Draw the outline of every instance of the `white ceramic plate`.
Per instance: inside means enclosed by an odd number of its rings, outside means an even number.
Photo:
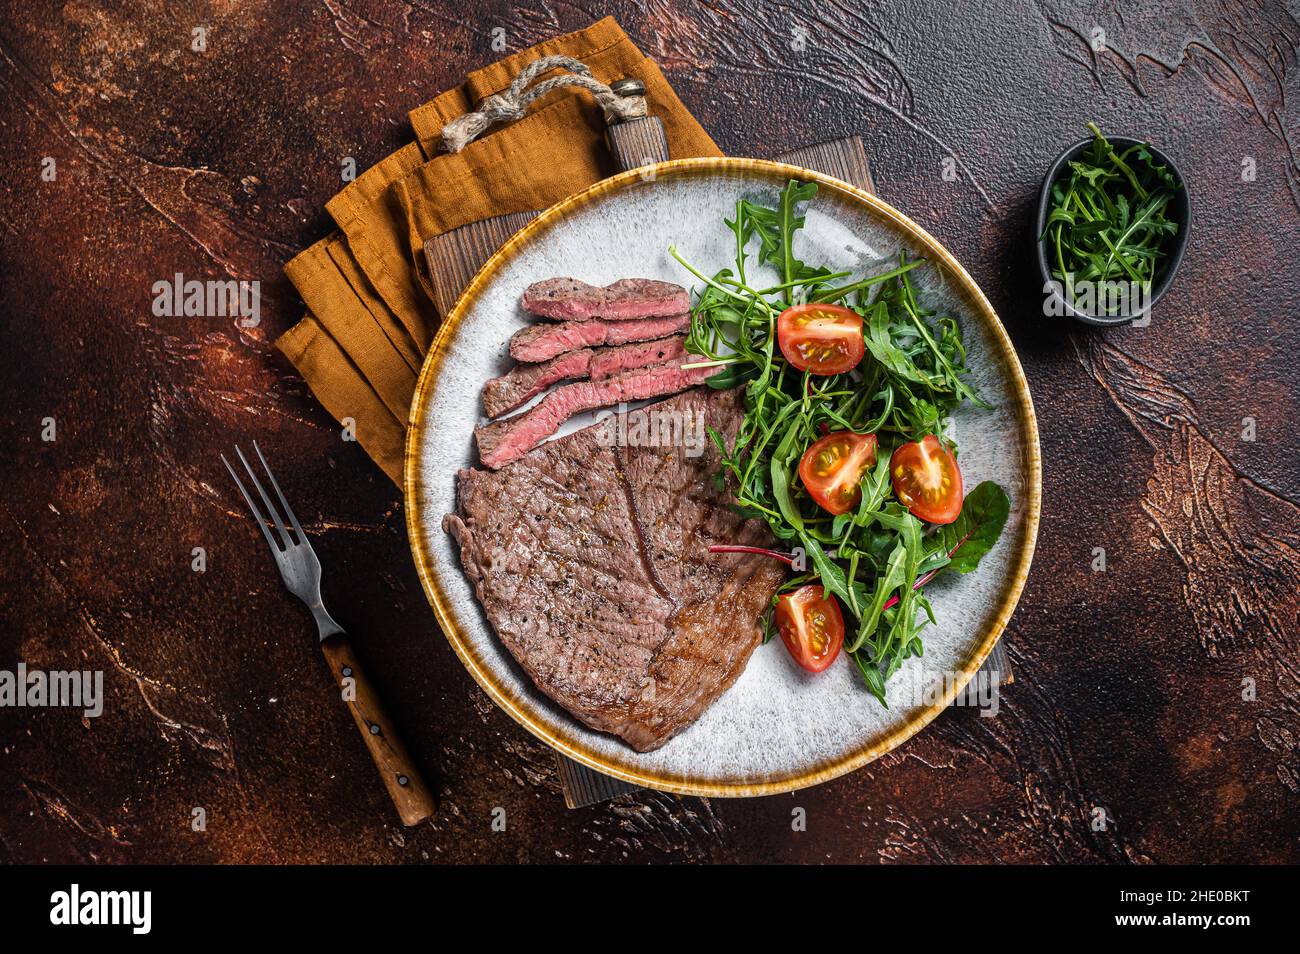
[[[686,159],[618,175],[560,203],[522,229],[483,267],[442,326],[426,360],[413,404],[406,456],[408,525],[417,568],[444,632],[472,675],[497,703],[535,734],[569,756],[601,771],[650,787],[702,796],[771,794],[815,784],[860,766],[910,737],[951,701],[992,648],[1015,607],[1033,552],[1040,498],[1039,446],[1032,405],[1015,351],[987,300],[952,256],[914,223],[878,199],[821,174],[759,159]],[[441,527],[442,516],[455,508],[455,471],[474,464],[473,428],[483,420],[479,392],[485,381],[509,368],[506,339],[527,322],[518,301],[528,283],[567,274],[600,285],[628,276],[697,284],[666,251],[671,243],[707,275],[734,261],[734,235],[723,225],[741,195],[771,204],[791,176],[820,183],[794,251],[804,261],[867,272],[903,249],[930,262],[912,274],[924,303],[960,319],[969,353],[970,384],[996,407],[991,411],[967,407],[957,411],[952,424],[967,488],[991,478],[1012,495],[1012,513],[1000,542],[973,574],[944,576],[927,588],[939,622],[924,629],[925,656],[909,660],[889,683],[886,710],[864,688],[854,666],[845,661],[814,677],[795,667],[779,641],[757,648],[742,677],[694,724],[656,752],[637,754],[615,737],[589,730],[538,691],[495,636],[462,571],[457,544]]]

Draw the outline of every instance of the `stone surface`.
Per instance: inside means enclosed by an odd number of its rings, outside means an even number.
[[[1296,157],[1300,26],[1282,4],[1150,3],[1091,13],[1082,2],[968,6],[927,1],[812,14],[745,1],[608,5],[728,153],[761,155],[856,132],[865,137],[881,194],[946,243],[988,292],[1018,346],[1038,408],[1046,477],[1038,554],[1008,638],[1016,675],[995,720],[955,709],[887,758],[820,788],[770,799],[708,802],[648,793],[570,813],[563,807],[551,754],[486,700],[437,633],[410,560],[399,493],[338,429],[268,342],[301,314],[280,266],[329,227],[322,203],[337,190],[343,156],[365,167],[406,140],[405,112],[491,58],[494,26],[513,50],[587,22],[572,6],[485,4],[474,19],[449,3],[230,4],[203,15],[152,2],[108,8],[77,0],[53,7],[6,2],[0,22],[0,341],[5,452],[0,458],[0,666],[104,669],[107,707],[97,720],[64,709],[0,710],[0,861],[1122,861],[1300,861],[1300,475],[1293,460],[1300,348],[1300,168]],[[1148,136],[1177,158],[1193,186],[1195,225],[1183,271],[1149,327],[1095,333],[1042,318],[1029,223],[1043,170],[1091,117],[1105,129]],[[282,589],[216,455],[255,436],[271,454],[329,572],[326,593],[443,802],[436,824],[403,831],[312,644],[307,612]],[[263,282],[261,326],[152,315],[152,284],[174,274]],[[207,52],[191,52],[191,30],[207,27]],[[207,572],[191,571],[192,547],[207,549]],[[793,808],[807,809],[808,831],[791,832]],[[490,830],[495,807],[506,809],[507,833]],[[57,441],[41,441],[42,419],[56,420]],[[191,830],[193,808],[206,809],[206,832]]]

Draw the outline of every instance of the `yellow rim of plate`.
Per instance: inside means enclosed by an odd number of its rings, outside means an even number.
[[[411,405],[405,453],[405,492],[407,529],[420,580],[445,636],[474,679],[496,703],[525,728],[565,756],[598,771],[641,786],[679,794],[712,797],[739,797],[781,794],[828,781],[859,768],[901,744],[922,729],[957,697],[981,665],[1003,632],[1017,604],[1032,560],[1040,514],[1041,492],[1041,462],[1036,418],[1024,374],[1012,343],[990,303],[967,272],[943,246],[916,223],[883,201],[842,181],[812,170],[767,160],[705,157],[674,160],[625,172],[599,182],[549,208],[511,237],[479,270],[440,327],[425,360]],[[527,244],[590,203],[634,185],[650,186],[669,178],[702,177],[718,172],[746,175],[782,185],[791,178],[816,182],[819,187],[855,201],[883,221],[894,225],[957,278],[959,290],[976,316],[989,327],[1015,388],[1020,422],[1029,439],[1025,460],[1029,474],[1025,519],[1015,546],[1016,564],[1002,594],[994,620],[957,679],[935,703],[917,712],[906,722],[862,748],[786,777],[719,783],[698,781],[687,777],[657,774],[637,767],[611,763],[563,726],[553,729],[531,710],[528,701],[511,693],[478,658],[462,632],[434,572],[426,549],[418,502],[423,496],[417,454],[425,405],[436,384],[448,341],[487,285]]]

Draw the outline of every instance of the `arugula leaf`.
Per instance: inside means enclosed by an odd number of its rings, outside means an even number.
[[[782,298],[787,305],[792,301],[793,283],[800,282],[815,284],[833,273],[827,268],[812,268],[793,255],[793,236],[804,224],[805,217],[797,214],[797,204],[811,200],[817,192],[817,185],[813,182],[802,183],[791,179],[781,193],[776,210],[742,200],[738,216],[742,215],[750,234],[756,234],[760,240],[759,263],[773,266],[783,277]],[[739,236],[741,227],[737,225],[733,229]]]
[[[819,543],[811,535],[801,534],[801,539],[826,592],[833,593],[846,602],[850,602],[847,578],[844,570],[828,556]]]
[[[783,272],[783,281],[788,284],[797,277],[802,277],[807,268],[803,263],[795,259],[793,253],[793,239],[795,231],[804,224],[804,216],[795,216],[795,207],[798,202],[810,200],[816,195],[817,185],[813,182],[798,184],[792,179],[781,195],[779,208],[781,243],[780,261],[774,262]],[[786,288],[785,299],[790,301],[790,289]]]
[[[877,579],[873,596],[861,618],[856,637],[844,647],[847,652],[856,653],[865,641],[873,635],[878,627],[885,603],[897,589],[907,583],[906,574],[908,556],[906,543],[900,539],[891,553],[884,571]]]
[[[879,668],[863,658],[861,654],[855,653],[851,656],[857,665],[868,688],[879,701],[884,708],[888,709],[886,698],[885,680]]]
[[[932,382],[931,378],[919,369],[906,352],[894,343],[890,328],[892,317],[886,303],[878,301],[869,311],[864,334],[864,344],[873,357],[897,376],[929,386]]]

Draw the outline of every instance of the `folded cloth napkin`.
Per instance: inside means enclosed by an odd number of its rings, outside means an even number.
[[[326,205],[339,229],[292,259],[284,269],[307,305],[307,314],[276,342],[330,413],[351,428],[361,446],[400,487],[402,481],[405,428],[419,370],[440,318],[428,297],[423,245],[428,239],[464,225],[507,213],[540,210],[614,172],[605,142],[603,114],[588,93],[570,88],[556,90],[537,102],[527,117],[490,132],[455,155],[441,152],[441,127],[475,108],[484,97],[504,91],[524,64],[543,56],[566,55],[583,61],[603,83],[630,76],[644,81],[649,112],[662,119],[673,158],[721,154],[714,143],[681,103],[656,65],[641,53],[611,17],[582,30],[540,43],[471,74],[464,83],[409,113],[416,140],[360,175]]]

